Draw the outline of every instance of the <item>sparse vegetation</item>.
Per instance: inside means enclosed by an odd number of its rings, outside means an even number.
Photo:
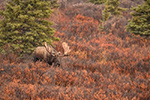
[[[21,58],[16,55],[12,53],[0,54],[0,99],[5,100],[12,99],[16,100],[17,99],[27,99],[27,100],[31,99],[40,100],[44,99],[61,100],[71,100],[75,99],[80,100],[117,100],[115,99],[124,100],[150,100],[150,40],[142,37],[138,35],[133,34],[126,31],[125,27],[128,23],[128,19],[132,17],[130,14],[130,10],[123,12],[123,17],[117,18],[113,17],[105,22],[104,27],[104,31],[98,29],[101,23],[99,20],[102,16],[103,5],[96,5],[87,3],[75,4],[71,4],[62,10],[54,9],[55,11],[48,20],[49,20],[55,23],[53,27],[57,30],[54,34],[55,37],[59,37],[61,41],[53,42],[53,43],[57,51],[63,52],[63,48],[61,45],[64,41],[67,42],[71,49],[70,56],[62,58],[60,60],[61,65],[58,67],[54,65],[50,65],[42,61],[37,61],[35,64],[32,60],[32,55],[29,56],[27,55]],[[124,6],[126,8],[130,8],[132,4],[134,6],[138,3],[140,3],[145,0],[140,1],[136,0],[134,1],[128,0],[126,1],[122,1],[120,5]],[[95,11],[87,11],[89,6]],[[99,9],[101,11],[97,14]],[[129,5],[126,5],[128,1]]]

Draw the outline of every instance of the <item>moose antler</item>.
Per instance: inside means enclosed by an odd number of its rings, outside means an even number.
[[[44,44],[47,51],[53,56],[58,56],[56,55],[60,54],[60,52],[58,53],[51,45],[47,45],[46,41]]]
[[[66,42],[63,42],[62,44],[64,51],[64,56],[67,56],[68,54],[71,50]]]
[[[67,43],[65,42],[62,43],[63,48],[64,50],[64,54],[62,55],[61,56],[59,51],[58,53],[51,45],[47,45],[46,41],[44,44],[47,51],[53,56],[60,56],[58,57],[68,56],[68,53],[71,51]]]

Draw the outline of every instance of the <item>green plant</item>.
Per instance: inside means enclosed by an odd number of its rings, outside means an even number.
[[[108,20],[111,15],[110,11],[109,13],[108,5],[105,5],[105,8],[102,12],[102,20],[104,21]]]
[[[52,40],[57,40],[57,38],[53,36],[55,29],[50,26],[54,24],[53,23],[45,19],[48,18],[49,18],[53,11],[52,10],[53,7],[56,7],[56,2],[53,1],[53,2],[45,0],[10,0],[6,5],[6,7],[4,11],[1,10],[0,13],[4,18],[1,20],[0,21],[0,46],[9,45],[10,45],[12,51],[18,54],[28,53],[29,54],[33,51],[36,46],[41,45],[44,41],[50,44],[54,41]]]
[[[126,28],[128,28],[126,29],[132,33],[139,35],[143,35],[148,36],[150,35],[150,2],[149,0],[145,0],[145,3],[143,5],[139,5],[136,7],[132,8],[133,11],[135,11],[131,13],[132,17],[131,21],[130,19],[129,22],[129,23]]]
[[[105,0],[89,0],[89,2],[96,4],[102,4],[107,1]]]
[[[105,5],[105,7],[103,11],[103,21],[105,21],[109,19],[109,17],[114,16],[118,16],[122,14],[122,11],[125,11],[127,9],[120,7],[119,8],[120,1],[118,0],[106,0]]]

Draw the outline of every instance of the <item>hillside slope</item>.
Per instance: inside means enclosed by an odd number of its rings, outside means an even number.
[[[23,59],[19,58],[14,54],[9,53],[6,55],[0,54],[0,99],[4,100],[19,99],[19,100],[30,99],[41,100],[39,99],[62,100],[70,100],[74,99],[81,100],[117,100],[115,99],[124,100],[150,100],[150,41],[142,37],[134,35],[130,33],[126,32],[125,27],[129,18],[131,18],[130,14],[130,10],[123,13],[123,17],[117,18],[113,17],[107,21],[104,25],[104,29],[103,31],[99,29],[101,14],[102,8],[103,10],[103,5],[98,6],[98,5],[89,4],[82,3],[72,6],[71,2],[69,7],[61,9],[56,9],[52,16],[48,19],[55,23],[55,27],[56,31],[55,36],[59,37],[61,41],[53,43],[57,50],[63,52],[61,44],[62,42],[66,41],[72,50],[69,57],[60,58],[61,63],[61,67],[51,66],[44,62],[40,62],[33,63],[32,59],[32,55],[23,57]],[[125,0],[123,0],[121,4],[122,6],[131,7],[130,4],[135,6],[135,3],[129,0],[127,1],[131,3],[125,4]]]

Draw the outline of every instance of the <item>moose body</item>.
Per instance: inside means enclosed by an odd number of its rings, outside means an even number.
[[[54,66],[58,66],[56,65],[60,66],[60,62],[58,57],[62,57],[66,56],[69,51],[70,53],[70,50],[67,44],[66,43],[62,43],[64,44],[62,45],[64,49],[64,52],[66,52],[62,55],[61,56],[59,51],[58,53],[51,45],[47,45],[46,41],[45,43],[45,46],[40,46],[35,49],[33,53],[34,57],[34,62],[36,62],[38,60],[42,61],[42,60],[46,62],[51,65],[54,63]]]

